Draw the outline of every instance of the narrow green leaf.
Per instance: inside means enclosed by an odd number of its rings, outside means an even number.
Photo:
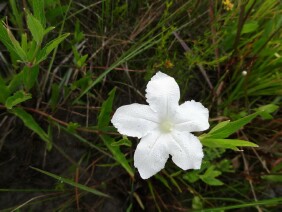
[[[26,52],[28,51],[28,48],[27,35],[28,34],[24,33],[21,35],[21,45],[22,49]]]
[[[9,111],[21,119],[25,125],[27,127],[37,134],[42,140],[46,142],[48,151],[49,150],[51,150],[52,145],[51,140],[50,140],[48,135],[39,125],[30,114],[25,111],[24,109],[20,108],[14,108]]]
[[[110,196],[102,192],[92,188],[86,186],[79,183],[74,182],[73,180],[62,177],[59,176],[51,173],[34,167],[29,167],[32,168],[34,170],[35,170],[48,176],[65,183],[70,185],[74,187],[76,187],[82,190],[89,192],[98,196],[110,198]]]
[[[247,210],[245,209],[249,207],[253,207],[261,205],[264,206],[272,206],[276,205],[278,206],[282,204],[282,198],[270,198],[272,199],[260,200],[251,202],[240,204],[227,206],[219,207],[215,207],[203,209],[202,208],[201,212],[216,212],[229,211],[232,209],[233,209],[246,208],[244,209],[240,210],[242,211]],[[250,209],[246,211],[251,211]],[[239,210],[234,210],[237,211],[241,211]],[[273,209],[275,209],[274,207]]]
[[[224,184],[223,182],[215,178],[211,178],[200,176],[201,180],[207,184],[209,185],[216,186],[220,186]]]
[[[23,32],[23,25],[22,12],[19,11],[17,3],[19,1],[15,0],[9,0],[9,3],[12,10],[12,12],[11,12],[13,16],[16,23],[15,23],[18,28],[19,28],[20,32]]]
[[[69,33],[65,33],[67,34],[64,34],[58,37],[46,44],[46,46],[38,53],[37,58],[37,63],[38,63],[46,59],[49,54],[56,48],[57,48],[59,44],[69,36]]]
[[[210,166],[206,171],[204,174],[199,176],[201,180],[205,182],[207,184],[214,186],[219,186],[224,184],[223,182],[215,178],[221,175],[221,172],[217,170],[213,170],[215,169],[215,166]]]
[[[157,174],[153,176],[158,180],[170,190],[172,190],[170,186],[169,185],[168,180],[167,182],[166,178],[159,174]]]
[[[38,20],[39,20],[43,27],[45,27],[46,21],[44,8],[45,4],[43,3],[46,1],[42,0],[40,1],[38,0],[32,0],[32,4],[34,17]]]
[[[112,142],[112,146],[126,146],[131,147],[132,145],[131,141],[126,137],[123,137],[123,138],[118,141],[117,141],[113,143]]]
[[[5,101],[5,105],[7,109],[11,109],[15,106],[22,102],[26,101],[32,98],[31,94],[27,93],[22,90],[18,91],[11,96],[7,98],[6,103]]]
[[[203,203],[202,199],[198,196],[194,196],[194,198],[192,200],[192,208],[198,210],[202,209],[203,207]]]
[[[219,127],[217,124],[216,129],[212,130],[207,134],[206,133],[205,137],[214,138],[218,138],[216,139],[222,138],[226,138],[237,131],[242,127],[252,121],[259,113],[258,112],[244,117],[235,121],[227,123],[228,122],[226,122]]]
[[[90,74],[86,74],[86,75],[77,80],[71,84],[71,89],[74,90],[78,88],[80,88],[82,90],[86,89],[88,85],[92,83],[93,82],[92,77],[92,75]]]
[[[52,109],[54,111],[56,108],[57,107],[60,96],[60,92],[59,85],[55,83],[53,84],[52,85],[52,89],[51,96],[49,102]]]
[[[197,171],[190,171],[183,175],[183,179],[191,183],[194,183],[199,180],[199,172]]]
[[[55,27],[48,27],[48,28],[44,30],[44,35],[48,34],[49,32],[55,29]]]
[[[13,46],[14,51],[22,60],[23,61],[27,61],[27,55],[25,51],[24,51],[20,45],[20,44],[16,39],[10,30],[11,29],[6,28],[7,32],[7,34]]]
[[[241,33],[244,34],[254,32],[259,26],[257,21],[248,21],[250,22],[246,22],[244,25]]]
[[[98,126],[101,130],[102,129],[108,126],[110,122],[111,118],[112,106],[115,94],[116,88],[115,88],[109,93],[109,97],[104,101],[102,105],[101,110],[98,117]]]
[[[269,105],[265,105],[258,108],[257,111],[261,112],[272,113],[279,109],[279,106],[272,104],[267,104]]]
[[[8,34],[7,29],[4,24],[3,21],[0,25],[0,40],[6,47],[11,54],[13,54],[11,53],[17,54],[13,45],[10,39]]]
[[[44,33],[44,29],[42,25],[39,20],[36,19],[32,14],[28,13],[27,14],[27,24],[28,28],[30,31],[34,39],[37,43],[39,45],[40,45],[43,39]]]
[[[260,177],[265,180],[272,182],[281,183],[282,183],[282,175],[280,174],[276,174],[278,175],[265,175]]]
[[[14,75],[11,81],[9,82],[8,87],[9,91],[12,93],[16,92],[23,84],[23,71],[19,72],[19,73]]]
[[[132,169],[124,155],[118,146],[113,145],[115,142],[115,140],[109,136],[105,135],[100,135],[101,138],[109,150],[113,155],[116,161],[120,163],[129,174],[132,178],[134,175],[134,173]],[[116,88],[115,88],[109,93],[109,97],[103,103],[98,118],[98,128],[102,130],[106,128],[109,124],[111,119],[112,106]]]
[[[35,66],[29,67],[25,66],[23,70],[22,76],[23,78],[23,83],[26,89],[29,90],[32,88],[33,88],[34,84],[37,82],[39,71],[39,66],[37,65],[33,65]]]
[[[10,93],[8,88],[5,83],[5,82],[0,75],[0,92],[1,90],[0,95],[0,103],[4,104]]]
[[[226,120],[228,121],[224,121],[219,123],[214,127],[210,130],[209,134],[211,134],[217,131],[218,130],[219,130],[224,127],[229,123],[230,123],[230,120]]]
[[[38,60],[35,60],[35,54],[39,54],[38,51],[39,51],[38,48],[36,41],[34,39],[30,41],[28,46],[29,46],[27,54],[28,60],[28,61],[32,61],[32,62],[34,66],[34,63]]]
[[[114,139],[106,135],[100,135],[101,138],[106,146],[113,155],[115,160],[120,163],[120,164],[128,173],[132,178],[134,176],[134,172],[131,167],[128,163],[127,159],[121,151],[119,147],[120,146],[113,146],[112,144],[115,142]]]
[[[243,140],[233,139],[225,139],[207,138],[200,138],[201,143],[205,146],[216,148],[221,148],[237,150],[239,149],[237,147],[243,146],[248,147],[257,147],[259,146],[251,142]]]

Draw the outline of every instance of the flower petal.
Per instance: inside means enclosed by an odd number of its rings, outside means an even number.
[[[141,139],[140,143],[137,146],[134,156],[134,165],[138,170],[140,174],[140,175],[143,179],[147,179],[149,178],[158,172],[165,167],[165,164],[169,156],[167,149],[166,141],[169,137],[167,135],[161,134],[157,131],[153,131]]]
[[[147,105],[138,104],[134,103],[135,104],[127,105],[123,106],[117,109],[111,121],[116,128],[117,128],[119,133],[129,136],[132,136],[140,138],[144,136],[151,130],[152,130],[158,126],[156,113]]]
[[[168,143],[167,145],[169,150],[169,154],[173,155],[172,156],[172,159],[175,164],[184,170],[191,169],[200,169],[202,161],[203,156],[204,156],[202,148],[202,144],[200,142],[197,137],[196,137],[192,134],[188,132],[183,132],[175,131],[170,134],[171,138]]]
[[[196,131],[203,131],[209,128],[209,124],[208,120],[209,116],[209,112],[208,109],[203,106],[200,102],[196,102],[193,100],[191,101],[187,101],[179,106],[178,110],[174,117],[174,121],[176,130],[181,131],[195,132]]]
[[[171,77],[161,72],[157,72],[152,78],[149,82],[146,89],[146,95],[147,101],[152,109],[157,112],[161,116],[159,117],[169,116],[174,113],[174,112],[178,106],[178,102],[180,98],[180,92],[179,87],[175,80]]]

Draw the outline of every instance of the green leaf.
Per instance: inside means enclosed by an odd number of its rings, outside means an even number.
[[[113,145],[115,142],[115,140],[109,136],[101,134],[100,136],[106,146],[113,155],[116,161],[120,163],[129,174],[132,178],[134,175],[134,173],[132,169],[124,155],[118,146]],[[101,110],[98,117],[98,128],[101,129],[105,129],[109,125],[111,118],[111,114],[113,101],[116,89],[115,87],[109,94],[108,100],[107,98],[102,105]]]
[[[88,54],[82,56],[79,58],[80,59],[76,61],[76,65],[79,67],[81,67],[85,65],[85,61],[87,60],[88,56]]]
[[[14,75],[8,86],[9,91],[12,93],[18,90],[19,87],[22,86],[23,82],[23,71],[19,72],[18,74]]]
[[[228,121],[224,121],[219,123],[214,127],[212,127],[214,128],[210,130],[209,134],[211,134],[217,131],[218,130],[222,129],[224,127],[231,122],[229,121],[231,120],[226,120]]]
[[[26,89],[29,90],[32,88],[33,88],[34,84],[37,82],[39,71],[39,66],[37,65],[35,65],[31,67],[26,66],[24,67],[22,75],[23,79],[23,83]]]
[[[68,122],[67,129],[70,130],[68,131],[72,133],[75,132],[78,127],[80,127],[80,124],[79,123],[71,122],[69,124]]]
[[[46,21],[44,8],[45,4],[44,5],[44,0],[42,1],[36,0],[32,0],[32,4],[34,17],[38,20],[39,20],[43,27],[45,27]]]
[[[213,138],[225,138],[229,136],[237,131],[242,127],[252,121],[259,113],[258,112],[244,117],[235,121],[227,123],[229,122],[225,121],[224,124],[220,124],[220,126],[217,125],[215,128],[217,129],[212,129],[209,133],[204,135],[204,137]]]
[[[196,210],[199,210],[203,208],[203,203],[200,197],[198,196],[194,196],[194,198],[192,200],[192,208]]]
[[[17,5],[18,1],[16,0],[9,0],[9,6],[10,6],[12,10],[11,13],[14,18],[15,22],[15,24],[19,29],[20,32],[24,31],[23,30],[23,26],[22,11],[18,9],[18,3]]]
[[[167,182],[166,178],[159,174],[157,174],[153,176],[158,180],[165,186],[170,190],[172,190],[170,186],[169,185],[168,180]]]
[[[52,89],[51,96],[49,102],[52,109],[53,112],[57,107],[58,102],[60,97],[60,92],[59,85],[55,83],[53,84],[52,85]]]
[[[191,183],[194,183],[199,180],[199,171],[190,171],[183,175],[183,179]]]
[[[89,85],[90,84],[93,82],[92,77],[92,75],[90,74],[86,74],[86,76],[84,76],[72,83],[71,88],[73,90],[77,89],[78,88],[82,89],[80,90],[85,90]]]
[[[215,170],[214,171],[215,166],[210,166],[206,171],[204,174],[199,176],[202,181],[209,185],[215,186],[219,186],[224,184],[223,182],[215,178],[217,177],[222,174],[220,173],[222,172]]]
[[[6,27],[7,33],[7,34],[11,42],[15,53],[20,57],[22,61],[27,61],[27,55],[26,53],[20,45],[20,43],[16,40],[11,31],[7,28]]]
[[[98,117],[98,126],[101,130],[109,125],[111,118],[112,107],[113,101],[115,94],[116,88],[114,88],[109,94],[109,96],[107,100],[106,99],[102,105],[100,113]]]
[[[9,89],[11,93],[14,92],[20,88],[20,87],[24,86],[26,90],[30,90],[34,85],[37,81],[38,76],[39,72],[39,66],[37,65],[35,65],[31,67],[25,66],[22,71],[15,75],[13,77],[8,86],[8,90]]]
[[[48,27],[48,28],[44,30],[44,35],[48,34],[49,32],[55,29],[55,27]]]
[[[269,114],[274,112],[279,109],[279,106],[273,104],[270,104],[262,106],[257,109],[258,112],[264,112],[269,113]]]
[[[38,45],[40,45],[43,39],[44,35],[44,29],[42,25],[39,20],[36,19],[32,14],[28,13],[27,14],[27,24],[28,28],[30,31],[32,35],[34,40],[35,40]]]
[[[56,48],[57,48],[59,44],[69,36],[69,33],[65,33],[67,34],[64,34],[58,37],[46,44],[46,46],[38,53],[37,58],[37,63],[38,63],[46,59],[49,54]]]
[[[13,45],[8,34],[7,28],[5,26],[3,22],[0,25],[0,40],[5,46],[11,54],[13,54],[11,53],[17,54]]]
[[[79,183],[74,182],[73,180],[62,177],[59,176],[43,170],[33,167],[31,167],[32,169],[44,174],[55,179],[70,185],[74,187],[78,188],[84,191],[89,192],[98,196],[110,198],[110,196],[102,192],[92,188],[86,186]]]
[[[121,151],[119,147],[120,146],[113,146],[112,144],[115,142],[114,139],[109,136],[105,135],[100,135],[101,138],[106,146],[112,154],[113,155],[115,160],[120,163],[120,164],[128,173],[132,178],[134,175],[134,173],[130,165],[129,165],[127,160],[124,155]]]
[[[123,146],[121,145],[131,147],[132,145],[131,141],[125,136],[123,136],[123,138],[116,142],[112,143],[112,146]]]
[[[8,97],[5,103],[5,107],[8,109],[12,109],[12,108],[20,103],[30,99],[32,98],[31,94],[27,93],[22,90],[20,90],[13,94],[13,96]]]
[[[4,104],[10,93],[8,88],[5,83],[5,82],[0,75],[0,92],[1,90],[0,95],[0,103],[3,103]]]
[[[52,144],[50,139],[46,132],[42,129],[39,125],[30,114],[25,111],[24,109],[20,108],[14,108],[9,111],[21,119],[25,125],[27,127],[37,134],[42,140],[46,142],[48,151],[49,150],[51,150]]]
[[[248,147],[257,147],[259,146],[251,142],[243,140],[233,139],[225,139],[207,138],[200,138],[201,143],[205,146],[216,148],[223,148],[228,149],[239,150],[237,147],[243,146]]]
[[[276,174],[278,175],[265,175],[260,177],[265,180],[272,182],[281,183],[282,183],[282,175],[280,174]]]
[[[26,52],[28,51],[28,47],[27,34],[25,33],[24,32],[21,36],[21,45],[22,49]]]
[[[250,33],[255,31],[259,26],[257,21],[250,21],[245,23],[241,32],[241,34],[245,34]]]

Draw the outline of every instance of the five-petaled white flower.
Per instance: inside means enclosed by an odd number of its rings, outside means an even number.
[[[118,108],[111,121],[121,134],[141,138],[134,155],[134,165],[138,170],[143,179],[149,178],[164,168],[166,162],[170,154],[175,164],[184,170],[191,169],[200,169],[203,156],[202,145],[198,138],[189,132],[202,131],[208,129],[209,125],[208,121],[209,113],[208,109],[204,107],[201,103],[193,101],[187,101],[179,106],[180,93],[179,86],[173,78],[161,72],[157,72],[152,78],[147,85],[146,94],[146,98],[149,105],[138,104],[136,103]]]

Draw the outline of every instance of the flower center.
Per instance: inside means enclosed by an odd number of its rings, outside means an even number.
[[[166,133],[171,132],[173,127],[173,125],[170,121],[166,120],[160,123],[160,127],[161,131],[165,132]]]

